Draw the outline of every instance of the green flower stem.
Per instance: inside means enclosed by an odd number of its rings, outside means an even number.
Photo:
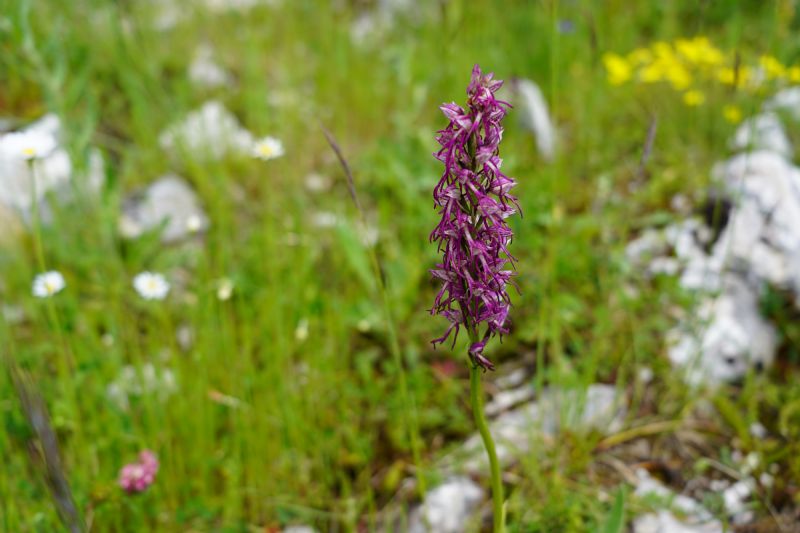
[[[70,345],[65,336],[58,311],[52,298],[46,298],[45,307],[51,325],[55,330],[59,343],[63,350],[62,357],[57,358],[57,365],[61,384],[69,390],[77,408],[77,397],[74,387],[68,384],[72,383],[69,369],[76,367],[74,356]],[[28,160],[28,167],[31,178],[32,210],[32,224],[35,260],[41,275],[47,271],[42,236],[41,214],[35,164],[35,160]]]
[[[491,475],[491,483],[492,489],[494,533],[504,533],[504,503],[502,479],[494,441],[489,430],[484,413],[483,404],[483,389],[481,379],[482,370],[476,365],[471,365],[470,373],[471,404],[475,422],[481,437],[489,459]]]
[[[481,379],[482,369],[470,360],[470,386],[471,406],[475,423],[480,434],[489,459],[491,480],[493,507],[493,533],[504,533],[505,529],[504,503],[502,479],[494,441],[491,434],[485,417],[483,401],[484,393]],[[470,331],[470,336],[473,344],[478,337],[474,332]]]
[[[32,220],[34,244],[34,252],[36,261],[41,273],[46,272],[46,267],[41,236],[41,231],[40,212],[36,179],[36,175],[34,165],[34,159],[28,160],[28,166],[31,179],[32,211]]]

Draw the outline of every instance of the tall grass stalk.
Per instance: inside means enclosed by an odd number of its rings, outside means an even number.
[[[405,425],[409,437],[413,459],[416,471],[417,487],[420,498],[424,498],[426,491],[426,484],[421,455],[421,446],[419,436],[419,425],[416,404],[412,395],[409,390],[404,358],[395,326],[390,297],[381,271],[380,264],[374,246],[366,245],[372,270],[381,299],[389,340],[389,348],[398,371],[398,375],[401,397],[406,410],[404,411]],[[322,130],[329,144],[336,155],[345,173],[349,192],[358,212],[360,229],[364,230],[367,226],[365,214],[358,197],[351,169],[338,144],[329,130],[322,125]]]

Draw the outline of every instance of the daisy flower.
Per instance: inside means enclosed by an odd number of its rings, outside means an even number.
[[[191,233],[197,233],[203,229],[204,222],[202,218],[198,214],[194,214],[189,216],[186,220],[186,229]]]
[[[295,339],[301,343],[308,339],[309,333],[309,323],[307,319],[304,318],[299,321],[295,330]]]
[[[228,278],[224,278],[218,281],[217,288],[217,298],[221,301],[226,301],[230,299],[234,290],[234,284],[232,280]]]
[[[256,158],[266,161],[280,157],[285,154],[282,142],[278,139],[273,137],[267,136],[255,142],[252,151],[252,155]]]
[[[166,280],[162,274],[145,271],[135,276],[133,280],[133,285],[135,289],[141,297],[147,300],[163,300],[167,295],[170,289],[170,285]]]
[[[32,291],[33,295],[39,298],[45,298],[50,297],[64,289],[66,285],[63,275],[57,271],[50,271],[37,275],[34,279],[32,287]]]
[[[18,157],[29,161],[35,159],[44,158],[48,156],[56,149],[57,145],[55,138],[52,135],[36,131],[29,132],[16,132],[7,134],[0,137],[0,152],[12,157]]]

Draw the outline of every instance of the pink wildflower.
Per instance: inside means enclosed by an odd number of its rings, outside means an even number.
[[[143,492],[154,482],[159,466],[158,461],[154,453],[148,450],[145,450],[140,453],[138,462],[131,463],[126,465],[121,469],[119,479],[119,486],[129,494]]]

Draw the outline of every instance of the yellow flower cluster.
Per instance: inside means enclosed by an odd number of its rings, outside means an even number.
[[[751,65],[742,64],[733,53],[725,53],[715,46],[705,37],[700,36],[690,39],[679,39],[672,43],[660,41],[648,47],[638,48],[625,55],[606,53],[603,57],[609,84],[620,85],[630,82],[648,84],[665,83],[682,95],[683,102],[688,106],[700,106],[706,102],[705,90],[717,84],[739,88],[752,92],[767,83],[800,83],[800,66],[785,66],[773,56],[764,55]],[[728,105],[722,112],[727,121],[735,123],[741,121],[742,113],[736,106]]]

